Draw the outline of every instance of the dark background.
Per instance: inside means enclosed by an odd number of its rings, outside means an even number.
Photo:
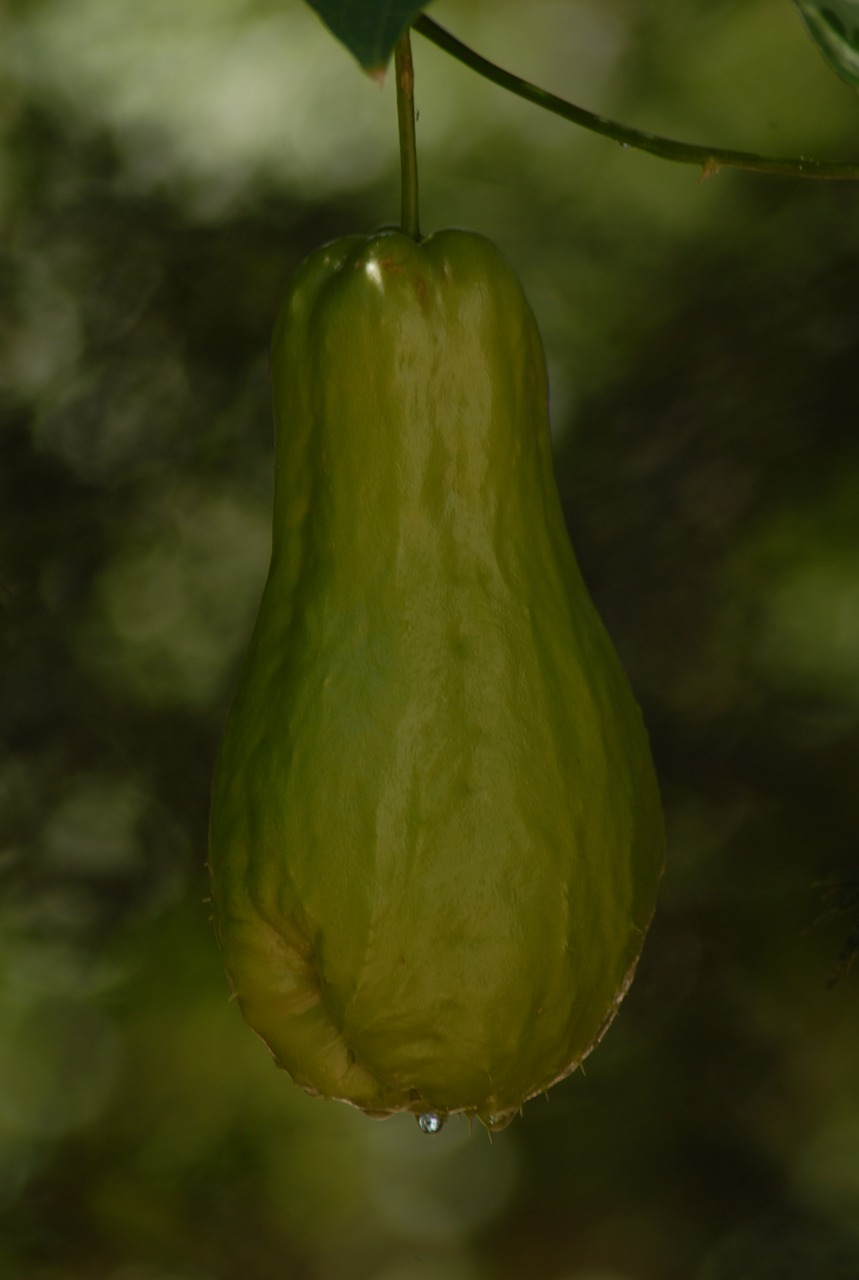
[[[267,349],[277,302],[296,263],[320,241],[398,217],[394,91],[369,82],[299,1],[18,0],[0,17],[0,735],[0,1277],[25,1280],[815,1280],[859,1277],[859,971],[835,970],[859,921],[859,187],[725,173],[710,179],[588,136],[483,82],[416,38],[423,226],[470,225],[497,240],[522,278],[544,333],[551,375],[558,478],[580,563],[646,712],[666,804],[670,857],[656,920],[623,1012],[587,1065],[493,1140],[454,1121],[431,1140],[407,1116],[378,1125],[342,1106],[305,1099],[271,1063],[230,1005],[204,902],[208,785],[214,753],[267,565],[272,465]],[[833,159],[859,157],[859,100],[826,70],[787,2],[446,1],[432,13],[491,58],[591,108],[693,141]]]

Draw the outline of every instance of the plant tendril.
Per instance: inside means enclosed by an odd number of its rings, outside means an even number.
[[[670,161],[701,166],[702,178],[712,176],[726,167],[810,179],[859,180],[859,164],[823,161],[805,158],[769,157],[752,153],[684,143],[635,129],[581,108],[500,68],[461,42],[425,14],[420,14],[413,24],[413,29],[474,71],[503,88],[581,127],[611,139],[626,148],[642,151]]]

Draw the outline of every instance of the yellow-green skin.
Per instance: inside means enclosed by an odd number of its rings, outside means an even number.
[[[213,780],[210,851],[216,926],[226,968],[245,1018],[297,1084],[309,1092],[349,1102],[371,1114],[467,1112],[498,1128],[529,1098],[571,1072],[605,1032],[630,981],[654,906],[663,860],[663,827],[657,787],[641,714],[580,576],[564,523],[552,470],[545,361],[537,326],[517,279],[492,242],[464,231],[444,231],[419,243],[388,231],[325,245],[300,266],[276,322],[272,360],[277,465],[272,560],[261,607]]]

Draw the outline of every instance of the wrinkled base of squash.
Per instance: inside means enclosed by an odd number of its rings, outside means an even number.
[[[515,1100],[507,1090],[471,1097],[443,1096],[376,1073],[349,1044],[325,997],[325,984],[311,942],[300,945],[296,935],[287,940],[268,922],[260,919],[240,923],[232,920],[230,953],[233,966],[226,972],[245,1021],[265,1043],[276,1064],[308,1095],[349,1104],[373,1119],[387,1119],[396,1114],[433,1115],[445,1119],[453,1114],[479,1120],[490,1132],[502,1132],[521,1112],[524,1104],[574,1073],[608,1030],[633,979],[639,958],[632,962],[592,1041],[549,1079],[531,1082]]]

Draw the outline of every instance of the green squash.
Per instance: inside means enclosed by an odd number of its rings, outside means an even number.
[[[244,1016],[299,1087],[379,1116],[409,1110],[431,1131],[450,1113],[463,1112],[501,1128],[525,1101],[572,1072],[603,1034],[630,982],[654,906],[663,863],[664,823],[642,716],[576,566],[553,477],[544,353],[534,317],[512,270],[488,239],[461,231],[443,231],[418,244],[398,231],[340,240],[315,252],[298,270],[275,327],[272,364],[277,466],[271,567],[214,778],[210,842],[215,921],[223,959]]]

